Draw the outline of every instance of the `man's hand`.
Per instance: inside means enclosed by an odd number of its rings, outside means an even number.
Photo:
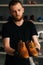
[[[10,45],[10,38],[4,38],[3,40],[3,44],[5,52],[9,55],[14,56],[15,49],[11,48]]]

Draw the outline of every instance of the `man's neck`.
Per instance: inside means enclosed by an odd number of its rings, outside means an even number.
[[[23,24],[24,20],[22,19],[19,21],[14,22],[17,26],[21,26]]]

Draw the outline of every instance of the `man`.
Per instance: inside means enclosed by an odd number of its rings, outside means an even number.
[[[5,24],[3,26],[2,32],[2,36],[3,40],[4,48],[7,54],[6,56],[5,65],[30,65],[30,63],[28,57],[26,58],[22,58],[22,57],[17,54],[19,53],[16,54],[18,44],[21,39],[23,42],[24,42],[33,40],[37,49],[40,50],[40,45],[38,41],[37,34],[37,32],[33,23],[32,22],[28,22],[23,19],[24,9],[21,2],[19,1],[11,1],[9,4],[9,10],[11,15],[11,19]]]

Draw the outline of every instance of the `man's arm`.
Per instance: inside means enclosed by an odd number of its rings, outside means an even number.
[[[41,46],[38,40],[38,39],[37,35],[33,35],[32,38],[36,48],[38,48],[40,51]]]
[[[3,41],[4,48],[6,53],[13,56],[15,51],[14,49],[10,47],[10,38],[4,38]]]

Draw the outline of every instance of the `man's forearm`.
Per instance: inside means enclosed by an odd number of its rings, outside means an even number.
[[[34,36],[32,36],[34,44],[36,45],[34,46],[40,50],[41,46],[38,40],[38,38],[35,34]]]
[[[8,48],[5,48],[6,53],[13,56],[15,51],[16,50],[10,47],[6,47]]]

